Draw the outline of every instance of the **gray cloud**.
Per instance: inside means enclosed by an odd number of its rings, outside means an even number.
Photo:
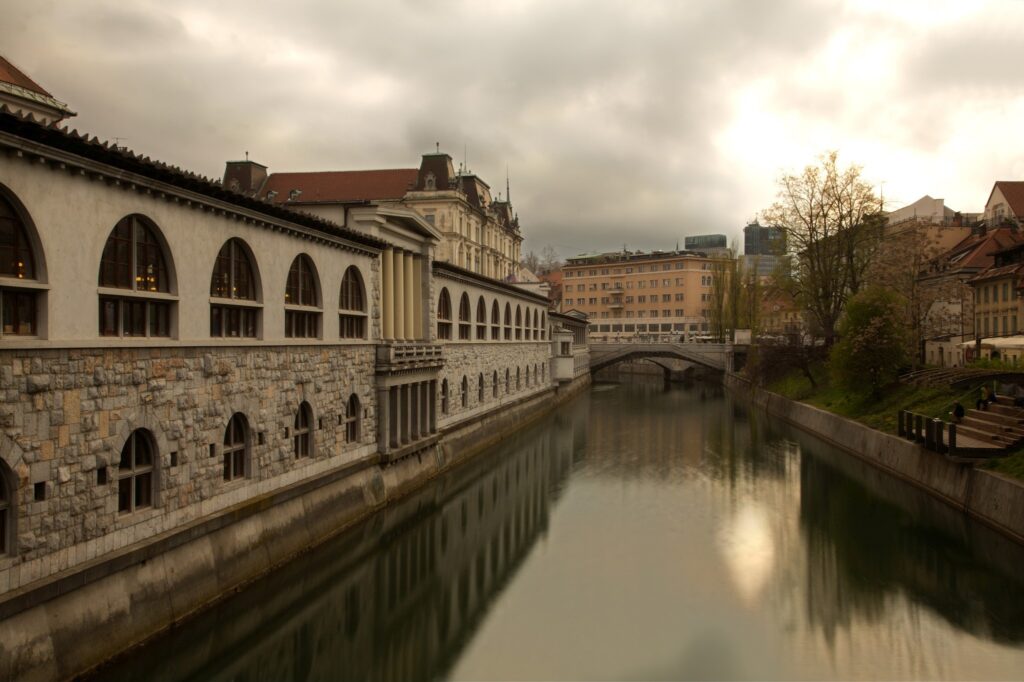
[[[506,3],[386,1],[354,4],[310,0],[262,5],[246,2],[107,2],[45,3],[18,0],[8,10],[0,34],[7,55],[81,114],[72,124],[106,138],[121,137],[137,150],[211,176],[220,175],[224,160],[249,153],[275,170],[412,167],[436,142],[460,161],[466,146],[470,167],[501,192],[507,163],[513,176],[513,197],[531,249],[556,244],[565,256],[579,250],[671,247],[686,234],[719,231],[734,235],[759,207],[748,197],[759,196],[735,170],[747,160],[725,156],[714,141],[734,120],[732,94],[758,78],[777,83],[774,97],[764,106],[862,127],[879,125],[856,103],[863,93],[805,87],[794,76],[852,18],[842,7],[802,0],[775,2],[510,2]],[[908,82],[975,83],[977,71],[926,43],[922,34],[907,48]],[[881,127],[882,134],[899,134],[915,124],[907,115]],[[1020,61],[1019,47],[1008,41],[1001,58]],[[913,143],[928,147],[927,135]]]

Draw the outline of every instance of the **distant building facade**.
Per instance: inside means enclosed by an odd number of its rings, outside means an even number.
[[[785,232],[782,228],[773,226],[763,226],[756,221],[744,227],[744,255],[751,256],[777,256],[786,252]]]
[[[434,228],[439,240],[436,259],[494,279],[514,282],[521,255],[522,235],[518,218],[507,198],[496,200],[492,197],[489,185],[476,175],[461,169],[456,172],[450,155],[441,152],[423,155],[420,168],[344,171],[268,173],[265,166],[248,160],[227,162],[223,182],[226,187],[269,202],[295,209],[344,225],[352,206],[373,205],[411,208]]]
[[[656,252],[620,252],[586,255],[569,258],[563,268],[562,310],[575,309],[586,313],[590,320],[590,335],[612,339],[640,335],[651,335],[675,337],[709,331],[708,311],[712,292],[714,259],[701,252],[682,251]]]

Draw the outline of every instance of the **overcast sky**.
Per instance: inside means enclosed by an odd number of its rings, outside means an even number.
[[[288,2],[136,0],[93,1],[5,0],[0,31],[0,51],[78,113],[71,126],[210,177],[220,178],[225,160],[249,156],[277,171],[413,167],[436,143],[483,178],[496,191],[504,191],[506,164],[528,249],[554,245],[563,256],[596,250],[673,248],[685,235],[720,232],[739,239],[743,226],[771,203],[779,173],[799,170],[826,150],[837,149],[843,162],[859,164],[893,209],[929,193],[959,211],[981,211],[995,179],[1024,179],[1024,2],[852,2],[721,0],[702,2],[602,1],[292,0]]]

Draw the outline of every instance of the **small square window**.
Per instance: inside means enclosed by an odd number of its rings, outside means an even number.
[[[259,431],[257,436],[257,440],[259,445],[264,445],[265,443],[265,432],[261,431]]]
[[[45,500],[46,496],[46,486],[45,482],[38,482],[34,484],[34,497],[35,501],[41,501]]]
[[[209,446],[209,456],[211,457],[215,457],[216,455],[216,444],[212,443]]]
[[[175,468],[178,464],[178,452],[173,450],[170,454],[170,466]]]
[[[98,467],[96,471],[97,477],[97,485],[105,485],[107,482],[107,467]]]

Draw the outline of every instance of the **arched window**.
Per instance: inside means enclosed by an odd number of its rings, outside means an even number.
[[[354,266],[349,266],[345,272],[342,280],[339,301],[339,330],[340,338],[351,339],[365,339],[367,323],[365,290],[359,270]]]
[[[215,299],[223,299],[232,303],[211,302],[211,337],[231,337],[256,338],[258,333],[258,322],[259,308],[247,305],[243,302],[255,303],[258,299],[253,265],[248,250],[240,239],[232,238],[224,244],[217,256],[211,281],[210,296]]]
[[[483,296],[479,296],[476,314],[476,340],[486,340],[487,336],[487,307]]]
[[[511,307],[509,303],[506,302],[504,318],[504,340],[511,340],[512,336],[512,318]]]
[[[300,405],[295,415],[293,434],[293,450],[295,458],[311,457],[313,450],[313,431],[312,427],[313,421],[312,410],[308,402],[303,401]]]
[[[346,437],[346,441],[350,443],[358,443],[361,437],[361,411],[360,402],[358,396],[354,393],[349,396],[346,408],[345,429]]]
[[[292,262],[287,279],[285,295],[285,337],[290,338],[319,338],[321,313],[319,309],[319,301],[316,272],[311,259],[305,254],[299,254]]]
[[[99,286],[105,289],[119,289],[124,293],[102,292],[99,298],[99,333],[104,336],[147,337],[169,337],[170,333],[172,302],[159,296],[170,293],[170,276],[165,255],[154,226],[141,215],[131,215],[119,220],[107,240],[101,259]]]
[[[441,386],[441,408],[442,414],[448,414],[449,410],[449,390],[448,379],[443,379]]]
[[[15,554],[15,515],[17,507],[15,503],[15,493],[17,489],[16,478],[13,472],[7,467],[6,463],[0,460],[0,556]]]
[[[541,339],[546,341],[546,314],[543,312],[541,312],[541,318],[540,322],[541,328]]]
[[[492,305],[491,320],[491,332],[490,336],[491,340],[499,340],[501,335],[500,332],[500,309],[497,300],[495,300]]]
[[[121,451],[118,469],[118,508],[120,513],[131,513],[137,509],[152,506],[155,487],[155,476],[154,463],[156,459],[156,450],[152,436],[146,429],[137,429],[130,434]]]
[[[533,340],[539,340],[539,317],[537,309],[534,309],[533,314]]]
[[[492,382],[492,397],[497,399],[499,388],[499,378],[496,369],[493,373]]]
[[[521,308],[518,304],[516,308],[515,319],[515,340],[522,340],[522,323],[523,325]]]
[[[478,377],[478,403],[483,403],[485,398],[484,390],[484,376],[481,372]]]
[[[459,313],[459,340],[467,340],[471,339],[471,312],[469,295],[464,292],[460,298]]]
[[[468,406],[468,402],[469,386],[467,377],[464,375],[461,380],[460,391],[461,406],[464,408]]]
[[[439,339],[448,340],[452,339],[452,326],[451,321],[452,317],[450,296],[446,288],[442,288],[439,298],[437,312],[437,334]]]
[[[227,481],[245,477],[249,452],[248,423],[243,413],[235,413],[230,420],[225,431],[223,442],[223,479]]]
[[[521,390],[522,385],[521,380],[521,368],[517,367],[516,378],[516,382],[515,386],[517,391]]]
[[[525,383],[526,387],[531,387],[531,370],[530,366],[527,366],[525,372]]]
[[[542,363],[541,366],[541,377],[542,381],[546,381],[546,363]]]
[[[0,313],[2,317],[0,336],[34,336],[38,334],[37,319],[37,293],[30,289],[19,288],[18,282],[28,282],[39,277],[25,221],[12,203],[0,193],[0,278],[7,280],[0,288]]]

